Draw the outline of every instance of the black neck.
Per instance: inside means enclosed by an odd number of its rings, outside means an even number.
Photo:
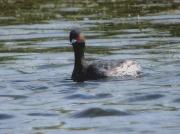
[[[85,43],[81,44],[75,44],[73,47],[74,51],[74,55],[75,59],[74,68],[73,72],[72,77],[75,81],[84,81],[85,71],[85,59],[84,55],[85,47]]]
[[[84,52],[82,52],[76,51],[78,52],[74,52],[75,61],[74,65],[74,69],[80,71],[83,69],[84,59]]]

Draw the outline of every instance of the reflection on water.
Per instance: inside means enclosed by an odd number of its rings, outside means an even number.
[[[180,129],[179,112],[179,101],[180,75],[179,71],[180,61],[180,2],[177,0],[168,0],[164,1],[158,0],[90,0],[86,0],[82,1],[78,0],[51,0],[1,0],[0,5],[0,89],[0,101],[1,105],[0,116],[0,132],[5,133],[72,133],[83,133],[92,134],[111,133],[115,134],[124,133],[179,133]],[[128,59],[134,59],[142,64],[144,71],[144,77],[131,80],[122,80],[114,79],[94,81],[88,81],[84,83],[74,83],[70,78],[73,67],[73,56],[72,49],[68,41],[68,32],[73,27],[81,27],[86,35],[87,43],[86,58],[91,61],[99,59],[105,60]]]

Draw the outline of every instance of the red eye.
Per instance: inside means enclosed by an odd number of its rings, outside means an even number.
[[[79,35],[76,39],[78,43],[79,42],[80,42],[81,39]]]

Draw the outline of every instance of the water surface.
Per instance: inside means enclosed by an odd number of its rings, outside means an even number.
[[[41,133],[44,134],[82,134],[117,134],[121,133],[136,134],[179,134],[180,130],[180,117],[179,108],[180,98],[179,94],[180,84],[180,74],[179,70],[180,64],[180,2],[177,0],[167,0],[162,2],[161,0],[99,0],[69,1],[57,0],[33,0],[29,1],[21,0],[10,0],[1,2],[0,7],[0,87],[0,133],[35,134]],[[116,79],[93,81],[89,81],[82,83],[74,83],[70,78],[73,67],[74,59],[72,49],[68,41],[69,30],[73,27],[81,27],[86,36],[87,42],[86,59],[93,60],[101,59],[105,60],[128,59],[133,59],[139,62],[143,68],[144,76],[140,78],[128,80]]]

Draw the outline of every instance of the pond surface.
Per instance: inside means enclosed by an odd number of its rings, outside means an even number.
[[[86,0],[82,1],[78,0],[69,0],[65,1],[61,0],[33,0],[29,1],[23,0],[8,0],[6,1],[1,1],[0,8],[0,96],[0,133],[29,134],[93,134],[117,134],[121,133],[136,134],[180,134],[180,128],[180,37],[180,4],[179,0],[98,0]],[[76,83],[69,79],[73,68],[74,60],[73,53],[68,41],[69,30],[73,27],[81,27],[86,36],[87,42],[86,58],[89,60],[104,59],[102,60],[129,59],[133,59],[137,61],[142,65],[144,76],[140,78],[128,80],[120,80],[116,79],[93,81],[89,81],[82,83]]]

